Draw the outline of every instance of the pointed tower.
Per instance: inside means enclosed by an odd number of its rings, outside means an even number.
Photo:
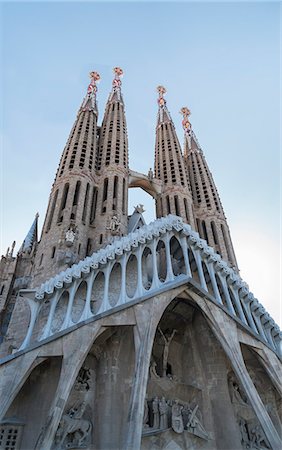
[[[25,253],[26,253],[30,254],[34,248],[38,241],[38,219],[39,215],[37,212],[34,220],[29,231],[26,236],[19,250],[18,255]]]
[[[63,152],[51,192],[40,241],[36,256],[33,285],[37,285],[57,272],[65,269],[72,264],[85,257],[91,250],[91,244],[95,231],[93,225],[93,211],[97,189],[95,174],[95,165],[97,134],[97,120],[98,112],[96,100],[97,82],[100,78],[98,72],[90,72],[91,80],[85,97],[83,101]]]
[[[36,250],[37,242],[38,214],[37,213],[29,231],[26,236],[16,256],[13,256],[15,245],[15,241],[12,243],[11,250],[9,248],[6,255],[1,257],[0,264],[0,344],[6,335],[6,334],[15,305],[18,293],[20,289],[27,289],[30,285],[31,279],[31,275],[34,265],[34,254]]]
[[[121,236],[127,234],[128,196],[128,143],[124,101],[121,91],[121,79],[123,72],[121,68],[117,67],[114,70],[114,78],[111,92],[108,99],[102,124],[100,130],[99,145],[96,162],[96,169],[99,176],[99,183],[97,204],[95,222],[95,231],[96,235],[95,248],[96,249],[109,243],[117,236]]]
[[[185,135],[184,148],[184,158],[186,171],[190,182],[192,192],[195,218],[197,229],[201,237],[207,241],[209,245],[213,247],[231,266],[238,270],[237,263],[231,239],[228,225],[216,186],[202,150],[192,129],[191,123],[188,118],[191,113],[188,108],[184,107],[181,110],[183,117],[182,123]]]
[[[182,217],[184,221],[190,224],[193,228],[195,227],[192,201],[192,197],[186,177],[183,157],[180,145],[172,119],[166,105],[166,101],[164,95],[166,91],[162,85],[157,88],[159,94],[158,103],[159,107],[158,112],[156,131],[155,158],[155,177],[163,182],[163,187],[162,192],[158,197],[156,203],[156,214],[158,218],[170,214],[175,214]]]

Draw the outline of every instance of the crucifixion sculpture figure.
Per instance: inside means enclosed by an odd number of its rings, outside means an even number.
[[[174,329],[170,336],[165,336],[160,327],[158,327],[158,329],[163,339],[164,343],[163,357],[162,374],[163,377],[166,377],[167,373],[167,365],[168,361],[169,347],[172,340],[177,330]]]

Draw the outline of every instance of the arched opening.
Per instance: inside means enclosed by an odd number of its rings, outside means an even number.
[[[66,183],[63,190],[63,194],[62,195],[60,208],[58,216],[57,222],[60,223],[63,221],[63,215],[66,205],[69,189],[69,185],[70,184]]]
[[[135,255],[131,254],[127,262],[126,269],[126,293],[129,298],[133,298],[135,294],[137,286],[138,279],[137,278],[137,259]]]
[[[208,235],[205,221],[203,219],[202,222],[202,227],[203,233],[203,237],[207,242],[209,245]]]
[[[54,333],[60,330],[63,324],[66,315],[69,299],[69,293],[68,291],[64,291],[61,295],[58,301],[56,306],[52,323],[51,327],[52,329],[53,334]]]
[[[143,287],[147,290],[151,289],[153,272],[152,261],[152,253],[150,248],[149,247],[145,247],[142,254],[142,279]]]
[[[230,450],[240,447],[241,441],[240,432],[237,428],[228,391],[228,386],[226,374],[231,366],[221,346],[212,331],[207,320],[196,303],[189,299],[175,298],[167,307],[163,313],[156,328],[151,355],[145,403],[142,440],[141,448],[151,448],[159,435],[163,437],[162,444],[156,446],[157,450],[163,448],[177,436],[177,441],[179,448],[188,449],[193,447],[195,440],[202,443],[204,449],[206,444],[211,448],[222,448]]]
[[[47,301],[42,302],[39,309],[31,337],[31,342],[34,342],[39,340],[44,333],[50,311],[50,300],[45,300]]]
[[[56,391],[60,375],[62,361],[60,357],[52,357],[44,360],[33,369],[21,389],[12,403],[0,425],[2,437],[1,445],[1,449],[30,449],[35,447],[38,437],[44,426]]]
[[[215,245],[218,245],[219,241],[218,243],[218,235],[216,227],[214,221],[211,222],[211,226],[213,237],[213,238]]]
[[[101,307],[103,300],[104,296],[105,280],[104,272],[100,271],[96,274],[93,284],[91,294],[90,306],[92,314],[97,314]]]
[[[185,262],[183,253],[182,248],[178,239],[174,236],[170,239],[170,251],[172,267],[173,272],[175,276],[181,275],[186,273]]]
[[[129,214],[133,213],[137,205],[143,205],[144,212],[142,214],[146,222],[146,223],[150,223],[156,219],[155,208],[155,202],[154,198],[142,189],[138,187],[128,189],[128,210]]]
[[[111,271],[110,275],[108,293],[108,298],[109,302],[112,307],[115,306],[119,299],[121,288],[121,278],[122,280],[121,273],[121,267],[119,263],[115,263]]]
[[[253,349],[249,346],[242,344],[240,344],[243,357],[247,370],[258,393],[262,402],[266,407],[272,421],[278,433],[281,433],[282,428],[281,405],[281,396],[278,391],[276,386],[273,383],[267,371],[269,368],[268,363]]]
[[[74,323],[78,322],[83,312],[86,300],[87,290],[87,283],[86,281],[82,281],[79,286],[75,294],[73,303],[72,308],[71,318]]]
[[[210,276],[205,262],[202,261],[202,267],[204,275],[205,280],[209,294],[213,297],[215,297],[215,295],[212,284]]]
[[[201,285],[198,269],[195,257],[192,249],[190,248],[192,247],[188,247],[188,251],[189,261],[190,266],[193,280],[197,282],[200,286]]]
[[[157,261],[158,277],[161,282],[165,282],[167,275],[167,265],[166,254],[165,243],[160,239],[158,242],[156,250],[157,256]]]
[[[108,190],[108,180],[107,177],[104,181],[103,189],[102,206],[102,211],[100,212],[105,213],[106,211],[107,204]]]

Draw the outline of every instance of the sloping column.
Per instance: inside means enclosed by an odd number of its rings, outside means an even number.
[[[12,403],[18,393],[31,372],[36,365],[35,361],[41,349],[37,348],[32,351],[25,354],[18,358],[12,360],[4,364],[0,369],[0,390],[1,394],[0,409],[0,420],[2,420]]]
[[[35,450],[50,450],[52,446],[57,429],[72,388],[80,368],[89,352],[94,341],[104,329],[97,323],[86,325],[82,330],[81,328],[66,336],[63,343],[64,355],[60,377],[55,396],[44,426],[38,438],[35,448]]]
[[[209,302],[209,304],[203,299],[196,294],[190,292],[190,296],[195,300],[205,314],[207,322],[208,322],[214,334],[217,338],[230,361],[234,371],[243,388],[248,399],[258,419],[273,450],[280,450],[282,447],[282,443],[278,434],[260,397],[252,381],[244,362],[238,338],[236,323],[217,307]]]
[[[135,364],[135,374],[132,387],[127,426],[124,442],[123,450],[136,450],[140,449],[143,425],[144,405],[145,397],[147,388],[148,376],[151,355],[156,329],[159,322],[164,311],[171,301],[183,291],[183,287],[169,291],[169,292],[155,297],[152,301],[135,306],[136,326],[134,330],[135,348],[136,359]]]

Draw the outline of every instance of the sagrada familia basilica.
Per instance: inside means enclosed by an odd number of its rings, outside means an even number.
[[[122,69],[115,67],[112,87],[101,125],[98,125],[97,92],[98,72],[90,72],[91,80],[63,152],[51,191],[40,240],[37,231],[37,215],[18,252],[14,256],[14,243],[0,261],[0,308],[1,324],[0,347],[0,449],[51,450],[59,449],[146,450],[219,449],[223,450],[256,449],[281,449],[282,400],[281,332],[271,317],[251,292],[240,276],[227,222],[217,189],[202,150],[189,121],[190,111],[183,107],[184,146],[182,150],[165,98],[165,88],[159,85],[154,168],[143,174],[129,168],[127,126],[121,85]],[[128,188],[140,187],[155,199],[157,220],[145,224],[142,205],[137,205],[132,214],[128,216]]]

